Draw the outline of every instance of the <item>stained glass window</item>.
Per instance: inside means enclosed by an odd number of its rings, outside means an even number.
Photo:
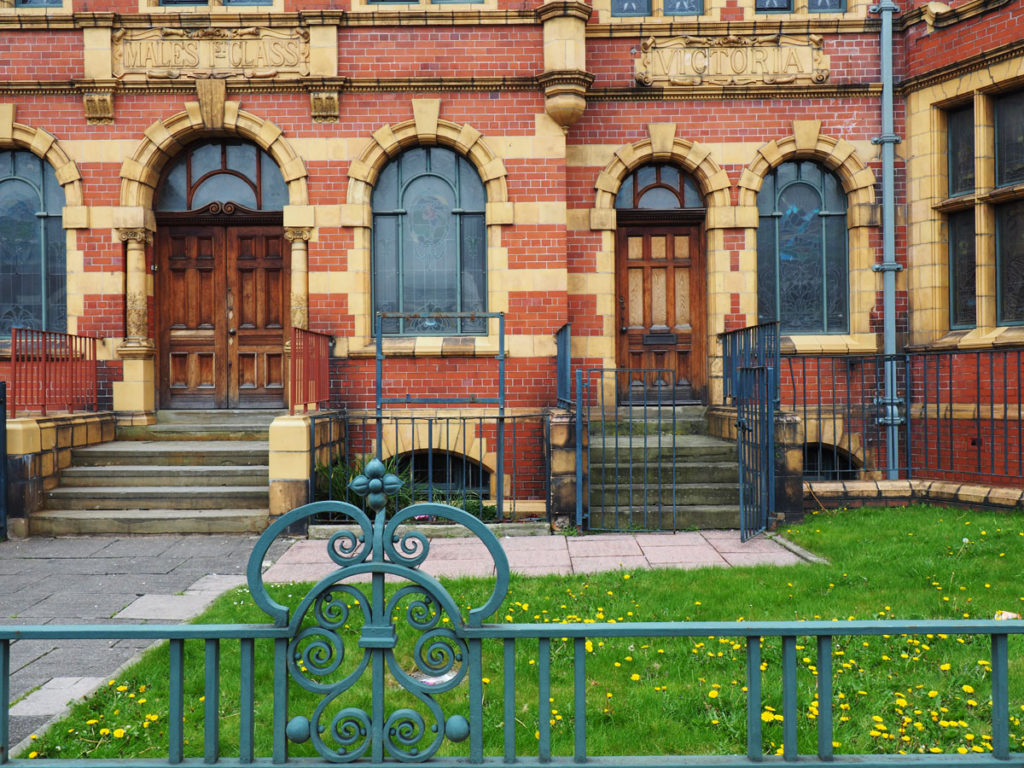
[[[950,266],[951,328],[962,328],[973,327],[976,323],[976,298],[975,217],[974,208],[951,214],[948,218],[948,233]]]
[[[193,144],[174,158],[164,172],[160,186],[156,209],[160,211],[204,211],[214,213],[231,211],[225,206],[260,211],[281,211],[288,199],[287,187],[279,168],[271,156],[255,145],[245,142],[227,140]]]
[[[759,224],[757,237],[759,322],[780,321],[781,331],[791,333],[843,333],[848,331],[848,243],[846,223],[846,197],[837,178],[813,161],[784,162],[766,177],[758,196]]]
[[[702,0],[664,0],[664,15],[678,15],[682,16],[689,15],[699,15],[704,12]]]
[[[1,151],[0,156],[0,336],[8,337],[12,328],[21,327],[55,331],[66,331],[66,255],[65,236],[61,219],[65,198],[52,167],[42,159],[28,151]]]
[[[950,197],[974,192],[975,182],[974,121],[973,105],[947,113],[948,177],[948,193]]]
[[[429,314],[486,311],[486,270],[485,189],[477,171],[465,158],[444,147],[410,149],[384,168],[372,193],[373,227],[372,245],[374,306],[376,311]],[[423,335],[480,334],[487,333],[484,319],[422,318],[385,318],[382,331],[386,334]]]
[[[996,167],[996,186],[1015,184],[1024,181],[1024,91],[1020,91],[995,99]]]
[[[651,0],[611,0],[611,8],[613,16],[647,16],[651,15]]]
[[[759,12],[779,12],[792,11],[793,7],[792,0],[755,0],[755,10]]]
[[[999,324],[1024,324],[1024,198],[996,207],[997,285],[997,315]]]

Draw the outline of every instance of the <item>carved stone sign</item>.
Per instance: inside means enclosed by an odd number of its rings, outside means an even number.
[[[283,29],[256,27],[235,28],[216,27],[192,30],[171,28],[118,30],[113,35],[112,65],[114,77],[137,76],[166,79],[242,76],[249,78],[293,77],[307,75],[309,71],[308,31],[303,29]]]
[[[642,43],[635,62],[635,77],[639,84],[649,86],[746,85],[758,83],[769,84],[822,84],[829,78],[829,57],[823,53],[822,37],[815,35],[798,36],[784,35],[752,35],[748,36],[696,37],[684,36],[667,39],[650,38]]]

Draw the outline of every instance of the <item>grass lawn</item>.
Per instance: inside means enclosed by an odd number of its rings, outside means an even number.
[[[495,615],[495,622],[589,622],[855,619],[990,618],[998,611],[1024,612],[1024,516],[922,506],[893,509],[861,509],[819,513],[783,532],[794,542],[829,559],[831,564],[696,570],[619,571],[585,576],[513,577],[508,599]],[[588,754],[744,753],[745,749],[745,657],[743,641],[715,637],[664,639],[641,637],[590,642],[587,657]],[[926,635],[836,638],[834,666],[835,752],[987,752],[990,747],[990,647],[987,637]],[[167,649],[157,649],[34,743],[31,752],[37,757],[159,757],[166,754]],[[537,754],[538,643],[520,640],[517,650],[515,741],[520,755]],[[553,641],[552,649],[552,748],[555,755],[572,754],[572,642]],[[501,647],[484,645],[485,747],[487,754],[500,754],[504,737]],[[777,752],[782,740],[779,642],[763,641],[763,750]],[[203,649],[200,643],[187,643],[186,756],[202,756]],[[816,744],[815,643],[798,642],[800,750],[813,753]],[[222,643],[221,754],[237,755],[238,645]],[[1024,638],[1010,637],[1011,750],[1024,751]],[[270,754],[271,646],[257,646],[257,755]],[[243,589],[226,594],[197,621],[210,623],[261,623],[264,618]],[[345,657],[329,681],[335,682],[358,666],[359,609],[349,595]],[[492,585],[484,579],[457,579],[444,582],[459,605],[482,605]],[[402,669],[413,670],[412,651],[416,636],[404,623],[404,601],[397,653]],[[310,716],[321,698],[292,685],[290,713]],[[467,681],[438,698],[446,715],[466,711]],[[294,606],[304,596],[308,584],[275,588],[275,599]],[[347,692],[340,706],[369,707],[365,689],[357,687]],[[387,688],[388,710],[413,703],[396,684]],[[465,754],[465,745],[445,745],[441,754]],[[291,754],[313,754],[309,743],[292,747]]]

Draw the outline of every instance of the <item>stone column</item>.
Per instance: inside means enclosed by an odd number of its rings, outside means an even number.
[[[125,267],[125,310],[126,338],[117,351],[123,362],[123,381],[113,383],[114,410],[119,413],[119,422],[130,424],[151,423],[156,408],[155,395],[155,346],[149,334],[148,304],[149,294],[149,275],[146,266],[146,247],[153,243],[152,232],[144,227],[118,228],[118,237],[127,247]]]
[[[308,306],[309,302],[308,279],[308,248],[307,243],[313,233],[309,227],[285,227],[285,238],[291,243],[290,284],[290,315],[291,327],[304,329],[308,329]]]

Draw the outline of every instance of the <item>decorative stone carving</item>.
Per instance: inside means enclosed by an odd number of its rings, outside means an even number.
[[[92,125],[101,124],[110,124],[114,122],[113,92],[85,92],[83,96],[83,104],[87,123]]]
[[[225,77],[238,76],[255,79],[305,76],[309,74],[309,33],[307,29],[254,27],[234,28],[215,27],[198,29],[165,28],[116,30],[112,35],[112,60],[114,77],[164,79]]]
[[[635,60],[635,78],[640,85],[665,87],[710,85],[721,86],[759,84],[823,84],[829,79],[830,58],[823,53],[823,38],[818,35],[777,35],[765,35],[706,37],[684,36],[667,39],[649,38],[643,42]]]
[[[138,243],[144,246],[152,245],[153,241],[153,234],[148,229],[142,228],[135,228],[129,229],[121,227],[118,231],[118,236],[122,242],[133,243]]]
[[[305,227],[285,227],[284,234],[285,239],[291,242],[294,242],[298,240],[305,241],[309,241],[312,234],[311,228]]]
[[[581,117],[586,107],[586,92],[595,79],[593,74],[579,70],[549,71],[537,76],[537,81],[545,90],[545,110],[549,116],[566,130]]]
[[[335,91],[316,91],[310,93],[311,115],[313,122],[321,123],[338,122],[340,114],[339,92]]]
[[[223,79],[203,78],[195,81],[198,101],[204,125],[207,129],[217,130],[223,128],[224,120],[224,109],[226,98],[226,84]]]

